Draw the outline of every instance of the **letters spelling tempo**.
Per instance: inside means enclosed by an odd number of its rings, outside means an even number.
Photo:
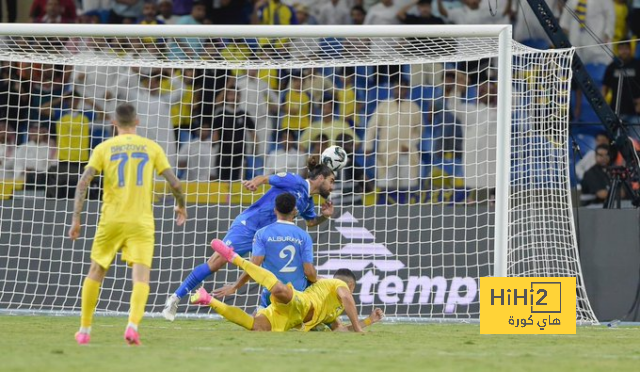
[[[576,282],[575,277],[567,277],[555,278],[480,278],[480,334],[575,334],[576,326]]]

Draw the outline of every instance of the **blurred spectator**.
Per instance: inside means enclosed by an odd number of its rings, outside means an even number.
[[[258,156],[264,156],[267,151],[267,142],[271,135],[273,128],[272,120],[276,117],[278,108],[278,96],[274,90],[270,88],[268,82],[258,77],[259,70],[252,69],[247,71],[245,75],[239,76],[236,80],[236,84],[238,91],[243,92],[244,98],[241,104],[241,108],[255,122],[256,138],[256,147],[253,153]]]
[[[419,148],[422,136],[422,114],[418,105],[409,99],[410,90],[408,82],[404,80],[395,82],[391,90],[391,96],[389,100],[379,102],[376,109],[369,121],[366,132],[366,151],[370,153],[376,148],[376,185],[381,188],[388,189],[406,189],[419,185],[420,159]]]
[[[93,11],[87,11],[80,15],[78,19],[78,23],[83,24],[101,24],[102,22],[101,16],[99,11],[95,10],[91,10]],[[80,40],[83,38],[77,37],[76,38],[72,38],[72,40]]]
[[[311,97],[307,92],[302,90],[302,80],[300,71],[296,70],[291,72],[290,79],[289,88],[285,94],[284,100],[282,106],[281,111],[283,115],[281,122],[281,128],[292,130],[296,132],[301,131],[309,127],[310,123],[311,107]]]
[[[497,88],[495,82],[485,81],[478,86],[477,98],[472,101],[462,98],[449,97],[446,106],[455,117],[456,121],[461,123],[463,130],[463,161],[465,185],[474,191],[474,195],[470,197],[476,201],[485,201],[491,199],[495,193],[497,130],[495,123],[497,122]],[[463,97],[463,92],[467,88],[456,81],[456,87],[459,91],[456,97]]]
[[[13,172],[16,154],[16,130],[4,121],[0,121],[0,180],[13,178]]]
[[[195,104],[200,98],[201,92],[195,90],[195,81],[200,78],[194,74],[201,73],[201,70],[197,70],[190,68],[180,70],[174,70],[176,77],[180,76],[182,80],[181,88],[182,92],[180,99],[171,106],[171,118],[174,131],[174,136],[179,147],[182,143],[189,140],[191,133],[193,118],[193,113]],[[170,86],[169,88],[172,92],[176,87]],[[170,79],[171,83],[175,80]]]
[[[29,14],[31,19],[31,22],[36,23],[43,17],[47,14],[47,6],[48,0],[34,0],[31,6]],[[61,8],[61,16],[66,20],[70,20],[70,22],[75,22],[76,16],[76,6],[74,0],[59,0],[59,5]]]
[[[245,14],[246,0],[220,0],[216,7],[209,7],[207,18],[211,20],[213,24],[248,24],[247,14]]]
[[[328,135],[322,134],[311,141],[311,145],[308,152],[308,156],[315,156],[319,158],[322,153],[331,145]]]
[[[29,76],[22,76],[23,71],[31,73],[32,69],[30,68],[21,69],[18,62],[14,62],[2,61],[0,72],[0,102],[4,103],[0,105],[0,118],[6,118],[8,126],[15,129],[19,127],[19,124],[28,118],[30,105],[30,96],[31,84],[29,80]],[[17,141],[19,143],[24,141]]]
[[[145,0],[111,0],[109,19],[109,23],[115,24],[136,23],[138,19],[142,16],[142,12]]]
[[[359,126],[358,117],[358,113],[362,112],[364,108],[364,99],[358,99],[355,83],[356,75],[355,68],[351,66],[346,66],[336,75],[337,81],[333,89],[333,95],[336,102],[339,106],[339,111],[343,118],[352,126]]]
[[[306,157],[304,153],[299,150],[293,132],[286,130],[279,133],[280,142],[278,147],[268,154],[265,159],[265,167],[264,174],[268,175],[282,172],[299,173],[304,170],[306,162]]]
[[[186,16],[192,14],[192,12],[193,6],[199,1],[189,0],[173,0],[173,14],[177,16]]]
[[[311,98],[314,103],[319,104],[323,102],[323,98],[327,92],[331,92],[333,85],[330,79],[326,78],[323,74],[323,68],[312,68],[303,70],[302,90],[310,95]]]
[[[180,59],[199,59],[201,55],[205,54],[205,50],[202,38],[176,38],[174,43],[172,43],[171,50],[173,57]],[[207,23],[206,14],[206,6],[202,3],[194,3],[190,15],[180,17],[176,24],[181,25],[198,25]]]
[[[370,8],[367,13],[364,23],[365,24],[394,25],[399,23],[396,14],[398,10],[394,4],[394,0],[381,0],[380,2]]]
[[[401,22],[405,24],[422,24],[441,25],[445,23],[441,18],[434,16],[432,12],[432,0],[413,0],[411,3],[401,8],[396,15]],[[416,7],[418,11],[417,15],[407,13],[414,7]]]
[[[355,159],[355,140],[350,134],[344,133],[338,136],[336,143],[344,149],[348,156],[348,160],[344,168],[337,172],[336,177],[335,187],[331,194],[331,201],[337,205],[358,205],[362,204],[362,194],[372,192],[375,190],[374,182],[368,179],[362,166],[356,164]]]
[[[29,128],[28,142],[17,147],[14,176],[17,179],[23,180],[27,185],[38,186],[45,186],[47,183],[47,170],[56,163],[57,151],[55,141],[50,139],[48,128],[35,125],[31,125]]]
[[[612,42],[614,43],[612,47],[615,54],[618,54],[618,46],[617,42],[628,39],[628,32],[627,21],[629,14],[629,10],[627,0],[613,0],[614,6],[615,21],[613,37]]]
[[[604,75],[602,90],[603,97],[607,97],[610,92],[611,96],[610,105],[615,111],[616,109],[619,95],[620,101],[619,115],[622,120],[634,124],[640,124],[640,114],[636,109],[636,105],[633,101],[640,101],[640,61],[634,58],[631,49],[631,44],[628,40],[618,44],[618,60],[614,60],[607,68]],[[618,92],[618,86],[622,87],[622,91]],[[622,79],[621,85],[619,80]]]
[[[186,170],[186,181],[195,181],[206,182],[216,179],[217,175],[217,169],[216,165],[219,152],[219,144],[214,145],[212,141],[212,131],[209,123],[203,123],[198,130],[198,137],[184,145],[180,150],[178,158],[178,167]]]
[[[352,7],[350,11],[351,23],[355,25],[360,25],[364,24],[367,14],[366,10],[361,6],[357,5],[353,7]]]
[[[165,23],[157,18],[158,11],[156,3],[151,2],[145,2],[143,8],[142,13],[142,17],[138,23],[144,25],[152,25],[163,24]],[[154,42],[152,38],[150,42]],[[148,38],[142,40],[148,40]]]
[[[560,20],[560,25],[568,36],[571,44],[576,47],[580,47],[593,44],[594,38],[600,43],[609,43],[613,39],[615,23],[615,11],[612,0],[603,1],[597,0],[567,0],[566,5],[567,10],[562,13]],[[601,84],[605,70],[611,59],[608,48],[598,47],[591,48],[578,48],[577,53],[585,64],[596,83]],[[577,16],[577,20],[573,17]]]
[[[241,101],[240,93],[234,84],[229,84],[225,89],[223,94],[224,98],[222,104],[218,106],[212,127],[214,131],[213,137],[214,143],[220,143],[219,168],[219,179],[222,181],[236,181],[242,179],[243,173],[244,157],[248,147],[252,147],[255,142],[255,124],[237,104]]]
[[[59,2],[62,0],[47,0],[45,8],[45,14],[37,19],[37,23],[75,23],[75,16],[73,19],[67,18],[63,15],[63,9]]]
[[[298,21],[298,24],[303,25],[313,25],[318,24],[318,22],[316,18],[312,15],[311,15],[307,6],[300,4],[296,4],[295,7],[296,17]]]
[[[576,164],[575,169],[576,175],[578,180],[581,181],[584,177],[585,173],[596,164],[596,149],[590,149]],[[609,146],[611,141],[605,131],[600,133],[596,134],[595,138],[595,142],[596,148],[601,145]]]
[[[515,1],[516,8],[513,14],[515,21],[513,32],[514,39],[528,46],[540,49],[547,49],[552,45],[543,27],[539,22],[530,20],[536,20],[535,15],[528,2]],[[564,4],[564,0],[544,0],[548,6],[557,20],[560,16]]]
[[[86,13],[94,11],[98,11],[98,15],[100,11],[109,11],[111,4],[110,0],[82,0],[81,5],[82,3],[82,13]]]
[[[318,15],[317,19],[319,24],[332,25],[350,24],[350,18],[349,9],[345,5],[343,0],[331,0],[319,6],[318,11]]]
[[[275,25],[289,25],[298,24],[294,8],[284,4],[279,0],[257,0],[254,6],[254,10],[252,16],[252,24]]]
[[[196,2],[192,4],[190,13],[181,17],[177,23],[178,24],[195,25],[207,23],[207,12],[206,5],[201,2]],[[174,14],[176,14],[175,11],[175,0],[174,3]]]
[[[448,9],[443,3],[444,0],[438,0],[438,9],[441,15],[446,18],[449,22],[457,24],[506,24],[510,23],[511,5],[511,1],[509,0],[503,9],[495,9],[498,13],[495,18],[488,10],[481,7],[481,0],[462,0],[463,6]]]
[[[331,95],[327,95],[322,106],[322,120],[314,122],[302,133],[298,142],[302,151],[308,149],[313,141],[323,134],[327,136],[330,142],[330,145],[338,145],[337,140],[338,137],[345,133],[351,136],[351,138],[355,138],[355,133],[351,127],[345,121],[340,119],[335,116],[334,107],[336,103]]]
[[[610,163],[610,149],[608,145],[601,144],[596,147],[595,154],[595,158],[596,164],[591,167],[584,175],[584,177],[581,182],[581,200],[583,205],[596,204],[603,204],[607,198],[611,181],[607,170]]]
[[[176,24],[181,16],[175,16],[173,13],[173,4],[172,0],[160,0],[158,3],[158,13],[159,11],[158,19],[162,21],[166,24]]]
[[[7,11],[8,15],[7,16],[7,22],[11,23],[15,23],[17,18],[17,0],[7,0],[3,1],[0,1],[0,22],[3,22],[3,3],[6,3]]]

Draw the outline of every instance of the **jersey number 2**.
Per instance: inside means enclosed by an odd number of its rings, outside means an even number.
[[[289,256],[289,259],[287,263],[280,270],[280,272],[287,273],[296,271],[297,267],[293,266],[293,267],[289,266],[293,261],[295,257],[296,251],[294,246],[290,245],[284,247],[279,254],[280,259],[285,259]]]
[[[112,155],[110,159],[111,161],[115,161],[120,160],[118,167],[118,187],[125,187],[125,181],[124,177],[125,169],[126,164],[129,159],[128,153],[118,153]],[[131,154],[131,159],[138,159],[142,160],[138,163],[136,181],[136,185],[139,186],[143,185],[143,173],[144,167],[149,160],[149,157],[147,153],[135,152]]]

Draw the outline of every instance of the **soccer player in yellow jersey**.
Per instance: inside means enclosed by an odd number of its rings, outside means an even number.
[[[384,315],[381,309],[377,308],[365,320],[359,320],[355,302],[351,292],[355,289],[356,280],[355,275],[348,269],[341,269],[336,272],[333,279],[321,279],[301,292],[293,289],[290,283],[286,285],[279,281],[273,273],[242,258],[221,241],[216,239],[212,241],[212,248],[228,261],[241,268],[258,283],[271,292],[271,305],[264,309],[258,311],[253,317],[236,307],[228,305],[211,297],[202,287],[191,298],[192,303],[208,305],[225,318],[249,330],[282,332],[291,329],[300,329],[304,331],[308,331],[322,324],[328,325],[333,331],[347,331],[362,332],[363,328],[381,320]],[[351,322],[349,326],[342,325],[338,318],[344,311]]]
[[[68,235],[74,241],[80,236],[81,216],[87,190],[95,174],[102,172],[104,189],[102,209],[97,231],[95,235],[91,252],[91,266],[82,286],[81,315],[81,326],[75,337],[78,344],[87,344],[90,339],[92,319],[99,296],[100,287],[107,271],[118,251],[122,249],[122,259],[132,266],[133,291],[131,295],[129,321],[124,337],[129,345],[140,345],[138,325],[142,319],[149,292],[149,278],[153,255],[155,227],[153,212],[152,197],[154,171],[163,176],[167,181],[176,201],[177,224],[182,225],[187,217],[185,201],[180,182],[171,169],[165,153],[159,145],[153,141],[136,135],[136,127],[139,122],[132,104],[122,104],[116,108],[116,119],[114,123],[117,128],[118,135],[100,144],[94,149],[82,176],[77,185],[72,223]]]

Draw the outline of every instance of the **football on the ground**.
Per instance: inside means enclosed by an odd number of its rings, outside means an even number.
[[[321,162],[326,165],[335,172],[341,170],[346,164],[348,160],[348,155],[342,147],[338,146],[331,146],[324,150],[321,156]]]

